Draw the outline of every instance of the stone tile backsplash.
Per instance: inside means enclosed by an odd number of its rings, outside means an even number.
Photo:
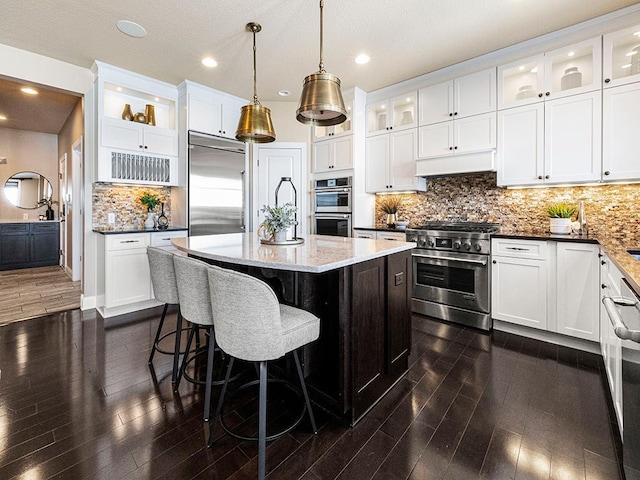
[[[115,227],[123,229],[144,229],[144,222],[147,217],[146,207],[139,202],[138,198],[146,191],[157,194],[164,203],[164,211],[171,226],[171,187],[163,187],[129,186],[103,183],[94,183],[92,190],[93,216],[93,228],[104,228]],[[108,224],[108,213],[115,213],[115,224]],[[154,211],[158,216],[161,212],[161,207],[159,204]]]
[[[404,203],[398,213],[398,220],[408,220],[411,226],[418,226],[427,221],[454,219],[465,219],[469,221],[501,223],[501,232],[539,234],[548,233],[549,223],[545,210],[550,203],[563,202],[577,206],[583,200],[589,233],[600,236],[640,236],[640,184],[609,185],[513,189],[497,188],[495,172],[472,175],[427,179],[427,191],[414,194],[403,194]],[[382,226],[386,223],[386,215],[376,206],[376,222]]]

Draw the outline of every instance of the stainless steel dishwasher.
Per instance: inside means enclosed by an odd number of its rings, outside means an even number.
[[[623,442],[623,461],[626,480],[640,480],[640,299],[624,278],[620,281],[620,297],[604,297],[603,302],[614,330],[615,335],[621,339],[622,375],[622,409],[623,425],[621,426]]]

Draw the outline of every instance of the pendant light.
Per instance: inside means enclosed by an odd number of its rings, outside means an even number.
[[[325,71],[323,60],[323,12],[324,0],[320,0],[320,54],[319,71],[306,77],[303,83],[303,88],[297,113],[297,120],[304,124],[316,126],[329,126],[343,123],[348,118],[340,88],[340,79],[336,76]]]
[[[276,138],[272,122],[270,109],[260,104],[257,94],[256,69],[256,33],[260,32],[262,28],[260,24],[252,22],[246,25],[246,30],[253,33],[253,86],[254,92],[253,99],[253,103],[246,105],[241,108],[241,113],[236,133],[236,139],[243,142],[256,143],[267,143],[275,141]]]

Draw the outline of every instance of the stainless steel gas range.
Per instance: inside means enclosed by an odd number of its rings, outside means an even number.
[[[412,308],[413,312],[486,330],[490,330],[492,326],[490,307],[490,236],[499,230],[499,224],[491,223],[457,222],[428,222],[420,228],[407,229],[407,241],[416,242],[417,248],[413,250],[413,291]]]

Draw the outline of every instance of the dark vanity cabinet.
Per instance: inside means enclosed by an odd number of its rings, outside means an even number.
[[[27,222],[23,223],[0,223],[0,270],[6,270],[58,265],[60,256],[60,227],[59,222]]]

